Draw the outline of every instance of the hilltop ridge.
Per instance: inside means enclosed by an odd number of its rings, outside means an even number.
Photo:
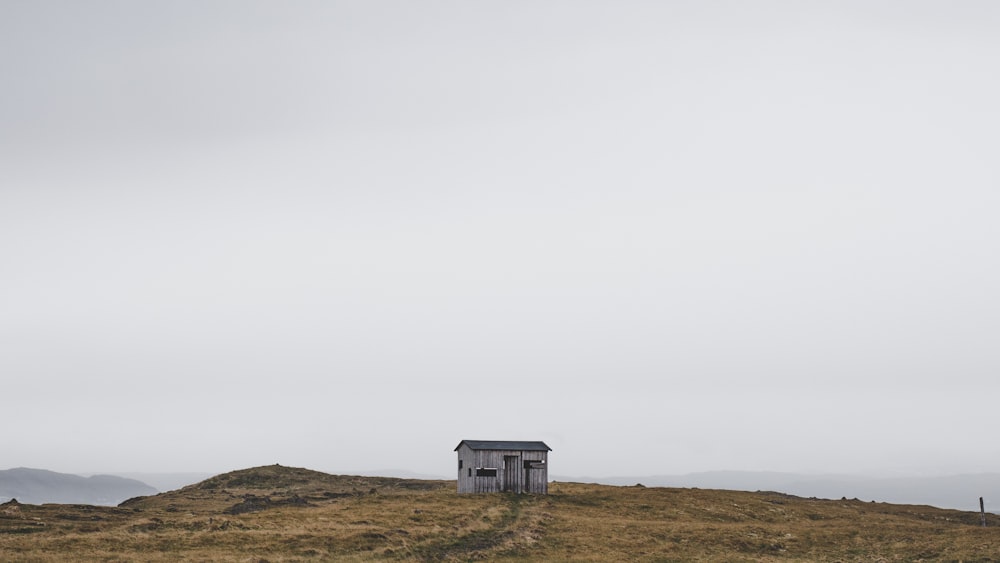
[[[457,495],[455,481],[333,475],[307,469],[272,465],[224,473],[174,491],[130,499],[115,507],[9,504],[0,506],[0,559],[8,561],[61,561],[71,554],[76,561],[139,559],[149,561],[187,559],[221,561],[376,560],[607,560],[763,561],[1000,560],[1000,517],[988,514],[987,528],[981,527],[979,513],[851,500],[808,499],[775,492],[750,492],[552,482],[549,495]]]

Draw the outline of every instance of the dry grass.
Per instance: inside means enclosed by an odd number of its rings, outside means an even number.
[[[127,501],[117,508],[61,505],[0,505],[0,561],[233,561],[245,562],[516,559],[606,561],[987,561],[1000,560],[1000,521],[991,515],[990,528],[979,527],[979,514],[926,507],[807,499],[772,493],[608,486],[553,482],[548,496],[486,495],[456,495],[454,481],[429,481],[328,475],[301,469],[272,466],[230,473],[175,492]]]

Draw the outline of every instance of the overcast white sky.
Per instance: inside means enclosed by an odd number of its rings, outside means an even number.
[[[223,471],[275,462],[335,472],[392,468],[451,476],[460,439],[541,439],[553,447],[552,473],[566,475],[654,474],[720,469],[797,471],[950,473],[1000,470],[1000,447],[995,438],[1000,380],[1000,4],[991,1],[721,2],[356,1],[344,2],[0,0],[0,413],[0,468],[26,466],[65,471]]]

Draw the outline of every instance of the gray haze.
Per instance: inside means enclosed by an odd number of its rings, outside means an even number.
[[[451,476],[455,446],[462,438],[544,440],[553,447],[553,473],[576,475],[675,474],[716,469],[897,474],[996,472],[1000,453],[993,431],[1000,388],[1000,101],[1000,4],[986,1],[708,2],[363,1],[340,2],[0,0],[0,412],[0,467],[42,467],[58,471],[221,471],[275,462],[335,472],[385,468]]]

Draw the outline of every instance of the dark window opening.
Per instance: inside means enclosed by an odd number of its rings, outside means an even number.
[[[458,468],[459,470],[463,468],[463,460],[458,460]]]
[[[468,468],[468,476],[471,477],[472,475],[472,468],[470,468],[472,467]]]
[[[497,477],[497,468],[476,468],[476,477]]]

